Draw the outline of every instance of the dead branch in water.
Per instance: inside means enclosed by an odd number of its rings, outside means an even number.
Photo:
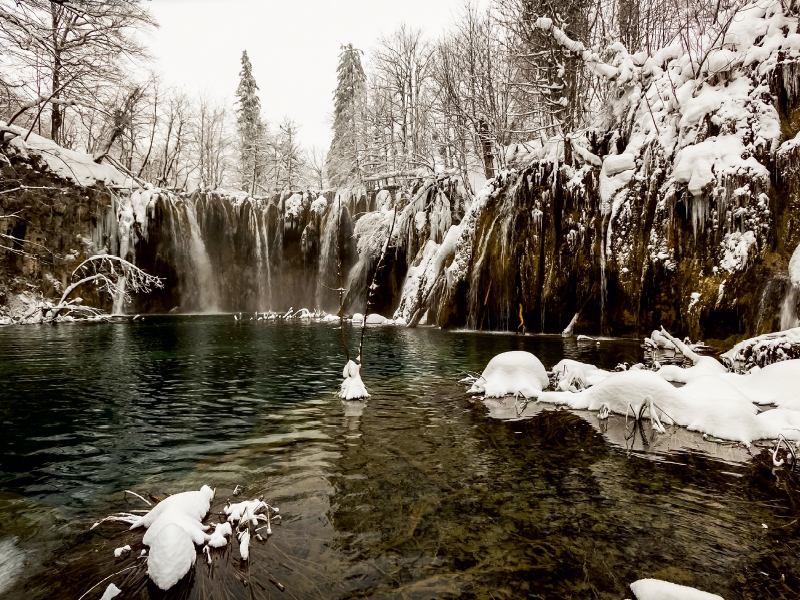
[[[339,286],[338,291],[340,303],[338,315],[340,319],[340,327],[342,342],[346,357],[346,362],[350,361],[349,351],[346,340],[346,336],[344,328],[344,304],[345,290],[343,284],[343,277],[341,253],[340,241],[341,229],[341,197],[339,194],[338,201],[337,224],[336,242],[337,264],[337,272],[339,279]]]
[[[386,254],[390,245],[396,220],[397,212],[397,207],[395,204],[392,222],[390,227],[388,236],[383,246],[382,252],[373,274],[372,280],[365,293],[365,306],[362,324],[358,356],[359,369],[363,368],[363,346],[368,314],[372,296],[378,287],[377,282],[377,278],[384,264]]]

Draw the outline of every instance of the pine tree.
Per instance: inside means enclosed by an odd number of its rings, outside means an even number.
[[[236,111],[237,115],[237,126],[240,146],[242,189],[249,190],[251,194],[255,194],[255,187],[260,174],[260,147],[264,141],[265,126],[261,119],[261,105],[257,92],[259,88],[252,73],[252,66],[246,50],[242,53],[240,79],[236,94],[238,107]]]
[[[334,93],[334,116],[333,131],[334,135],[328,157],[328,173],[333,184],[340,184],[359,174],[357,108],[359,98],[363,90],[365,78],[360,56],[363,52],[350,44],[341,47],[337,72],[337,87]]]

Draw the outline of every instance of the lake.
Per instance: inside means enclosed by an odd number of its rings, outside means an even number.
[[[709,443],[674,426],[664,437],[613,416],[605,425],[592,413],[577,413],[544,405],[472,401],[459,381],[466,371],[480,371],[497,352],[528,349],[549,368],[564,356],[608,368],[642,360],[639,340],[613,340],[585,343],[554,336],[521,336],[385,326],[367,329],[363,378],[372,395],[368,401],[343,403],[335,396],[345,363],[338,324],[235,321],[228,316],[147,317],[144,322],[0,327],[0,595],[10,598],[77,598],[107,576],[124,590],[120,598],[631,598],[630,582],[653,576],[733,598],[797,598],[800,594],[800,486],[793,472],[774,468],[762,449]],[[139,554],[141,534],[110,522],[88,531],[105,514],[147,507],[123,490],[159,497],[205,485],[218,488],[213,513],[242,485],[241,500],[262,496],[283,514],[270,539],[252,544],[249,564],[229,545],[209,566],[201,554],[191,575],[166,595],[148,583]],[[112,550],[128,543],[135,551],[116,560]],[[346,325],[352,353],[360,331]],[[85,597],[100,598],[106,582]]]

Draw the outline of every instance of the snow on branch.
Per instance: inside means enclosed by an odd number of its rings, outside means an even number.
[[[100,292],[106,293],[114,298],[122,295],[124,299],[129,300],[129,292],[138,293],[148,293],[154,288],[163,288],[162,280],[145,272],[131,263],[119,257],[107,253],[90,257],[78,266],[73,272],[71,277],[75,280],[76,276],[81,278],[66,288],[59,302],[59,306],[63,306],[65,301],[76,288],[85,283],[94,282]],[[120,285],[120,281],[124,281],[125,285]]]
[[[573,40],[561,29],[554,25],[551,18],[541,17],[536,20],[535,26],[540,29],[546,32],[550,32],[557,43],[567,50],[580,56],[581,58],[593,72],[609,80],[613,80],[617,78],[620,73],[618,69],[602,61],[596,53],[587,49],[582,42]]]

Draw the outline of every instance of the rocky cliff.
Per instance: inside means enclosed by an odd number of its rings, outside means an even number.
[[[346,288],[345,311],[364,311],[367,286],[388,238],[386,261],[378,275],[369,310],[417,324],[533,332],[561,332],[577,313],[576,333],[620,335],[645,334],[660,324],[698,339],[750,335],[797,325],[797,291],[788,274],[789,257],[800,242],[800,88],[798,19],[775,2],[749,5],[700,60],[672,46],[652,55],[628,53],[617,43],[604,56],[602,75],[610,79],[608,107],[593,129],[507,149],[509,167],[472,196],[457,176],[446,172],[323,192],[296,190],[260,199],[223,191],[178,194],[139,183],[111,168],[56,149],[35,136],[23,143],[18,132],[5,133],[2,200],[5,247],[0,249],[3,286],[17,292],[27,288],[50,297],[67,283],[70,265],[87,254],[104,250],[117,253],[165,280],[165,289],[135,299],[126,311],[262,311],[304,307],[338,311],[338,287]]]

